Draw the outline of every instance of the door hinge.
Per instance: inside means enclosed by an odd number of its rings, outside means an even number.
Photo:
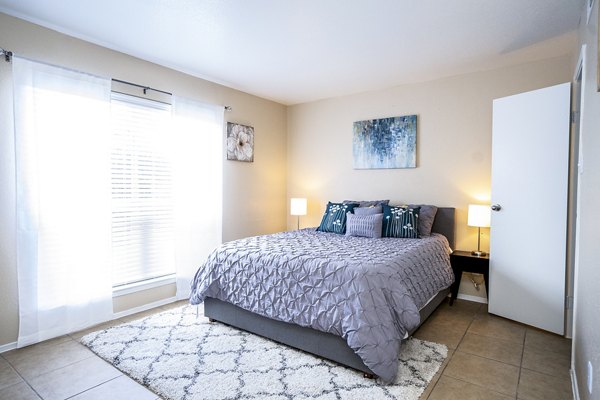
[[[573,306],[574,300],[573,296],[566,296],[566,309],[573,309]]]

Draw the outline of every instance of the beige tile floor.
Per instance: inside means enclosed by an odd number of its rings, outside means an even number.
[[[569,372],[570,365],[571,341],[550,333],[502,318],[487,313],[487,305],[458,300],[452,307],[445,301],[413,336],[418,338],[445,344],[449,347],[449,356],[422,396],[423,400],[477,399],[564,400],[572,399],[572,390]]]
[[[570,340],[488,314],[486,305],[458,300],[452,307],[445,302],[413,336],[445,344],[449,347],[449,356],[421,398],[425,400],[456,399],[464,400],[477,399],[528,399],[572,399],[569,375],[570,351]],[[159,398],[99,358],[78,342],[79,338],[90,332],[161,311],[181,304],[176,303],[114,321],[83,331],[24,348],[0,354],[0,400],[39,399],[49,400],[60,399],[92,400],[99,399],[154,400]]]

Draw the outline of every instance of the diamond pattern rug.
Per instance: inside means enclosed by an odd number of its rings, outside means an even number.
[[[363,378],[362,373],[243,331],[218,323],[211,323],[201,315],[197,318],[195,306],[183,306],[138,320],[86,335],[80,340],[91,350],[123,372],[164,398],[173,400],[212,399],[263,399],[267,400],[302,399],[418,399],[447,356],[447,349],[444,345],[413,339],[402,344],[398,376],[392,385],[385,385],[378,381]]]

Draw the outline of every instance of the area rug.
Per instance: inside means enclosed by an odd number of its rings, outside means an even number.
[[[392,385],[386,385],[378,381],[363,378],[362,373],[243,331],[218,323],[211,323],[201,315],[197,318],[195,306],[183,306],[138,320],[86,335],[81,340],[88,348],[120,370],[165,399],[177,400],[216,399],[263,399],[267,400],[292,399],[418,399],[447,356],[447,348],[443,345],[415,339],[403,343],[398,376]]]

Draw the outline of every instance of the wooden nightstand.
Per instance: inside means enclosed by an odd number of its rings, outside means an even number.
[[[483,274],[486,289],[486,293],[489,297],[489,255],[483,256],[478,256],[472,255],[470,251],[455,250],[450,256],[451,263],[455,277],[455,281],[452,287],[451,294],[450,305],[452,305],[457,296],[463,271],[464,272],[470,272]]]

